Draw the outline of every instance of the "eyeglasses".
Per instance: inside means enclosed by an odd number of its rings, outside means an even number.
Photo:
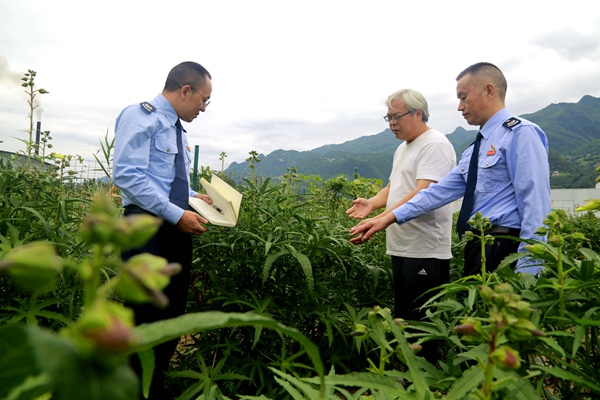
[[[204,105],[205,109],[210,103],[210,99],[205,99],[203,95],[200,92],[195,89],[190,85],[188,85],[193,91],[199,94],[202,98]],[[183,88],[185,86],[180,84],[179,87],[179,88]]]
[[[393,121],[398,122],[405,116],[411,113],[410,111],[407,112],[400,115],[391,115],[388,114],[382,117],[387,122]]]

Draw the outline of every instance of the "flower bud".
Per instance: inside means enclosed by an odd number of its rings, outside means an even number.
[[[488,286],[479,286],[479,293],[484,303],[489,303],[495,294],[492,288]]]
[[[17,284],[25,289],[40,293],[50,290],[56,283],[58,279],[58,274],[62,269],[62,259],[56,254],[52,245],[47,242],[34,242],[15,248],[6,254],[4,258],[0,261],[0,271],[4,270]]]
[[[472,324],[467,323],[463,323],[463,324],[455,326],[453,329],[453,331],[459,334],[467,336],[473,336],[477,335],[477,332],[474,325]]]
[[[408,346],[415,352],[415,354],[420,352],[422,349],[422,345],[418,344],[412,344]]]
[[[576,232],[572,234],[572,239],[576,242],[580,243],[585,242],[589,242],[590,240],[583,234],[579,232]]]
[[[518,352],[508,346],[500,346],[490,355],[495,365],[502,369],[507,370],[515,370],[520,368],[521,364],[520,360],[520,356]]]
[[[352,336],[362,336],[368,333],[369,331],[368,327],[366,325],[362,324],[355,324],[355,330],[349,334]]]
[[[97,301],[90,309],[85,311],[76,325],[76,330],[84,337],[94,343],[97,349],[108,352],[125,352],[132,348],[136,342],[133,329],[134,325],[134,318],[133,311],[118,304],[111,303],[104,301]]]
[[[160,306],[165,308],[168,304],[168,300],[161,291],[169,284],[169,277],[182,270],[180,264],[167,264],[167,261],[163,258],[146,253],[135,256],[129,259],[124,265],[119,276],[119,280],[117,284],[117,289],[126,300],[137,302],[144,302],[151,301]]]
[[[128,233],[127,240],[123,243],[121,248],[125,250],[139,247],[146,243],[149,239],[153,237],[162,223],[161,219],[150,215],[140,214],[135,214],[123,218],[120,223],[117,224],[117,230],[124,225],[128,225],[128,228],[124,230]]]
[[[593,211],[600,210],[600,199],[594,199],[589,202],[583,206],[578,207],[575,212],[589,211]]]
[[[404,319],[400,318],[395,318],[394,321],[399,327],[403,328],[407,326],[408,326],[408,324]]]
[[[562,236],[558,235],[554,235],[548,239],[548,242],[552,244],[552,245],[556,247],[560,247],[564,246],[564,239]]]
[[[112,216],[105,214],[98,213],[89,215],[83,223],[81,227],[81,238],[89,245],[94,244],[105,245],[111,242],[111,238],[115,227],[115,221]]]
[[[50,155],[51,158],[61,159],[65,159],[65,156],[61,154],[53,152]]]
[[[541,244],[537,243],[536,244],[530,245],[525,245],[524,248],[528,251],[529,251],[535,255],[540,256],[545,254],[547,250],[545,246]]]

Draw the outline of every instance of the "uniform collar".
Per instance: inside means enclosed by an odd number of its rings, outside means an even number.
[[[500,110],[489,119],[480,130],[481,133],[484,138],[488,138],[494,130],[508,119],[511,115],[507,109],[505,108]]]
[[[164,114],[170,122],[172,126],[175,126],[178,116],[175,110],[171,104],[162,94],[158,94],[155,98],[154,101],[159,108],[161,108]]]

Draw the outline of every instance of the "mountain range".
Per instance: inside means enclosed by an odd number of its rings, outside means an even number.
[[[536,112],[520,116],[539,125],[545,132],[549,140],[550,152],[549,160],[552,173],[551,182],[552,188],[571,188],[594,187],[597,174],[595,170],[600,163],[600,99],[586,94],[578,103],[564,103],[552,104]],[[377,134],[365,136],[339,144],[330,144],[308,151],[276,150],[267,155],[259,154],[260,162],[255,164],[255,173],[267,177],[278,177],[287,173],[289,168],[295,167],[298,173],[304,175],[320,175],[324,180],[343,175],[350,179],[356,173],[363,177],[381,179],[386,185],[391,170],[393,153],[401,142],[387,129]],[[458,158],[474,139],[478,130],[469,130],[459,127],[446,136],[454,147]],[[239,176],[249,172],[248,161],[240,163],[234,162],[224,171],[230,175],[234,173]]]

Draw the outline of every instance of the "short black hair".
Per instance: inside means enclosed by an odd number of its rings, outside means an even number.
[[[211,74],[201,65],[195,62],[187,61],[179,64],[171,69],[166,80],[164,90],[170,92],[176,91],[176,90],[185,85],[189,85],[195,89],[199,89],[205,85],[207,78],[212,79]]]
[[[457,76],[456,81],[458,81],[469,74],[476,79],[480,80],[485,84],[489,82],[493,83],[497,90],[499,97],[503,100],[505,99],[507,88],[507,82],[501,70],[494,64],[487,62],[479,62],[468,67]]]

